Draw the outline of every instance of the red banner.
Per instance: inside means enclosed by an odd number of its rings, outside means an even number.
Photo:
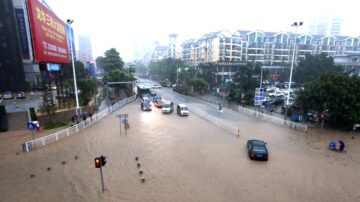
[[[41,3],[37,0],[28,0],[27,2],[32,38],[34,53],[34,60],[37,62],[69,63],[70,63],[65,26],[65,23],[60,19],[51,11],[47,8]]]

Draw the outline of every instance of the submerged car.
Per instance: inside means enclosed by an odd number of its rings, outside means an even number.
[[[144,102],[142,103],[141,104],[141,109],[144,111],[152,111],[152,107],[150,102]]]
[[[173,103],[174,102],[169,101],[165,102],[162,108],[162,113],[167,113],[169,114],[170,112],[171,114],[174,109]]]
[[[268,159],[268,151],[266,145],[267,143],[263,141],[259,140],[248,140],[247,143],[248,154],[250,159],[264,160],[267,161]]]
[[[154,97],[154,98],[153,102],[156,107],[161,108],[163,107],[164,102],[163,102],[161,97]]]

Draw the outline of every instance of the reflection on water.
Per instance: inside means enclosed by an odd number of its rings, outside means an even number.
[[[327,149],[320,146],[328,140],[286,129],[274,125],[247,120],[243,123],[241,115],[231,122],[240,128],[240,139],[198,117],[194,114],[188,117],[180,117],[176,113],[162,114],[160,109],[155,108],[150,112],[145,112],[140,109],[138,101],[120,110],[129,115],[130,128],[127,134],[120,135],[117,113],[105,118],[93,126],[77,135],[68,138],[31,153],[9,156],[1,156],[3,160],[0,171],[0,187],[1,201],[200,201],[331,201],[335,198],[358,202],[360,182],[358,174],[359,163],[352,160],[359,157],[357,152],[345,154],[328,153]],[[268,162],[249,161],[246,151],[246,140],[251,138],[266,140],[270,154]],[[94,167],[94,156],[106,155],[109,161],[104,168],[105,192],[101,193],[99,170]],[[138,155],[146,182],[142,184],[134,156]],[[0,145],[4,149],[19,145],[16,143],[12,144]],[[36,177],[30,178],[31,173]],[[75,155],[80,158],[74,160]]]

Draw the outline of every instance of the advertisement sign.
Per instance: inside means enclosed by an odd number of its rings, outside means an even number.
[[[17,26],[19,35],[20,42],[22,53],[22,58],[25,59],[30,59],[30,52],[28,40],[27,36],[27,32],[26,27],[24,15],[24,10],[20,8],[15,8],[15,13],[17,22]]]
[[[34,51],[34,58],[36,62],[43,62],[66,63],[70,63],[67,41],[65,26],[65,23],[58,18],[54,13],[44,6],[37,0],[29,0],[27,2],[31,31],[32,35],[32,39]]]
[[[59,64],[51,63],[47,63],[47,71],[60,71],[60,65]]]
[[[75,47],[74,38],[74,33],[72,28],[67,24],[66,25],[66,34],[67,38],[68,50],[70,61],[71,59],[71,49],[76,50],[72,47]],[[76,53],[77,52],[73,51],[74,57],[74,61],[76,61]]]

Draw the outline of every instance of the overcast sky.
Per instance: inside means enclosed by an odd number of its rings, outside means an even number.
[[[200,37],[204,34],[215,31],[224,30],[237,30],[294,31],[290,25],[295,21],[304,21],[304,26],[298,29],[299,33],[307,32],[307,26],[313,18],[323,16],[331,9],[344,19],[343,30],[343,35],[360,36],[360,27],[358,21],[360,17],[360,12],[356,0],[303,0],[299,1],[287,0],[211,0],[105,0],[45,0],[55,13],[64,21],[69,18],[74,20],[73,26],[75,35],[86,35],[91,36],[94,58],[103,54],[105,50],[114,47],[120,52],[120,56],[126,61],[136,60],[150,50],[155,39],[165,46],[168,40],[168,35],[172,33],[178,34],[178,40],[183,40]]]

